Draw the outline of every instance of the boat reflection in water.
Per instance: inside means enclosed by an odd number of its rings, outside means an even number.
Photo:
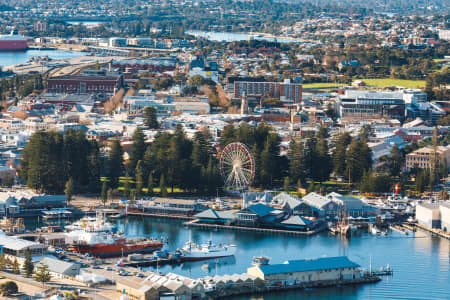
[[[214,275],[217,267],[230,266],[232,266],[236,264],[236,260],[235,256],[227,256],[229,257],[225,257],[213,259],[202,261],[193,261],[185,262],[180,266],[182,270],[189,270],[199,268],[201,268],[205,273],[209,274],[213,273]]]

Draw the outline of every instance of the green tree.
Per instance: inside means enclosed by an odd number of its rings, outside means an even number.
[[[335,143],[335,148],[333,152],[333,161],[334,171],[335,175],[340,176],[345,176],[346,170],[346,153],[348,145],[351,143],[351,138],[350,133],[346,132],[338,136]]]
[[[420,194],[424,193],[426,181],[424,169],[423,171],[422,169],[418,171],[415,180],[415,191]]]
[[[108,185],[106,181],[103,181],[102,185],[101,194],[101,199],[104,207],[106,205],[108,197]]]
[[[315,178],[321,182],[328,180],[331,172],[333,168],[331,158],[329,154],[327,138],[328,137],[328,133],[325,127],[321,127],[321,129],[319,130],[317,138],[316,151],[317,154],[315,163],[317,171],[317,177]]]
[[[390,156],[389,164],[390,170],[390,174],[393,176],[398,176],[400,175],[402,166],[404,161],[403,156],[400,150],[399,149],[397,144],[394,144],[393,148],[391,149]]]
[[[290,187],[290,180],[288,176],[284,177],[283,187],[284,191],[289,191]]]
[[[147,187],[147,192],[149,196],[153,195],[153,191],[154,187],[153,176],[151,172],[148,178]]]
[[[160,185],[159,183],[160,193],[161,197],[167,197],[168,194],[166,185],[164,175],[163,173],[160,178]]]
[[[2,252],[0,255],[0,270],[5,270],[6,268],[7,263],[6,258],[4,253]]]
[[[288,157],[289,155],[289,175],[293,182],[296,182],[304,180],[304,166],[303,155],[304,157],[303,143],[300,141],[291,140],[289,148]]]
[[[73,186],[73,180],[71,176],[68,181],[67,181],[65,185],[65,190],[64,190],[66,197],[68,205],[71,201],[72,200],[74,187]]]
[[[35,280],[38,282],[42,283],[43,286],[45,286],[45,284],[51,280],[51,277],[48,266],[46,264],[42,263],[40,263],[37,268],[37,270],[35,273]]]
[[[122,174],[124,169],[123,160],[123,152],[122,147],[119,140],[115,139],[112,143],[108,158],[107,165],[108,163],[108,171],[110,180],[111,187],[115,188],[117,187],[119,182],[119,178]]]
[[[25,259],[23,267],[24,267],[25,272],[25,276],[28,278],[32,276],[34,269],[34,265],[32,261],[31,252],[29,248],[27,248],[25,252]]]
[[[318,178],[318,167],[316,164],[318,161],[318,154],[316,150],[317,146],[317,141],[315,136],[312,136],[307,139],[305,146],[304,155],[304,163],[306,174],[307,177],[314,180]]]
[[[136,174],[136,178],[135,193],[138,198],[142,196],[142,190],[144,181],[143,176],[143,164],[142,160],[139,160],[137,164],[135,174]]]
[[[1,295],[6,297],[17,293],[18,292],[18,288],[17,284],[13,281],[8,281],[6,282],[5,282],[0,285],[0,289]]]
[[[143,160],[146,148],[145,141],[145,136],[141,128],[137,127],[133,134],[132,139],[133,142],[131,150],[130,157],[128,165],[129,170],[134,170],[136,167],[137,163],[139,160]]]
[[[151,129],[158,129],[159,127],[157,119],[157,113],[155,108],[153,107],[147,106],[149,107],[145,107],[144,112],[143,119],[144,117],[144,125]]]
[[[12,264],[12,272],[15,274],[20,274],[20,269],[17,259],[15,258]]]

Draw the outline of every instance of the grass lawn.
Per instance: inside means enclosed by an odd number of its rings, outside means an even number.
[[[303,84],[303,88],[330,88],[346,86],[346,84],[340,83],[333,83],[329,82],[331,83],[307,83]]]
[[[367,84],[367,85],[372,86],[380,87],[380,88],[388,86],[402,86],[408,88],[421,88],[425,87],[426,82],[423,80],[411,80],[395,79],[385,78],[383,79],[359,79],[361,80]]]

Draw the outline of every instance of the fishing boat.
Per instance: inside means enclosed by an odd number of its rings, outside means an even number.
[[[183,256],[185,261],[195,261],[209,259],[225,257],[232,256],[235,254],[237,248],[235,245],[221,244],[217,244],[213,243],[211,239],[206,243],[199,245],[191,241],[191,238],[185,245],[184,247],[178,250]]]
[[[270,261],[270,259],[269,257],[261,256],[255,256],[254,258],[253,256],[252,265],[256,266],[267,265],[268,265]]]

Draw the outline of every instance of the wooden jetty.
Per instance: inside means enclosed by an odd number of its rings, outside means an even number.
[[[324,226],[317,229],[313,231],[301,231],[289,230],[266,228],[252,227],[229,225],[208,224],[202,223],[198,223],[197,220],[192,220],[194,221],[185,222],[182,224],[188,227],[196,227],[211,230],[216,230],[220,229],[227,230],[240,231],[255,232],[259,232],[269,234],[280,234],[298,236],[310,236],[326,230],[327,228]]]
[[[160,214],[151,213],[145,212],[141,212],[134,210],[129,210],[127,214],[129,216],[141,216],[146,217],[165,218],[169,219],[186,220],[192,220],[195,218],[192,216],[180,215]]]
[[[410,234],[409,233],[407,230],[400,225],[390,225],[389,227],[390,229],[406,235]]]

